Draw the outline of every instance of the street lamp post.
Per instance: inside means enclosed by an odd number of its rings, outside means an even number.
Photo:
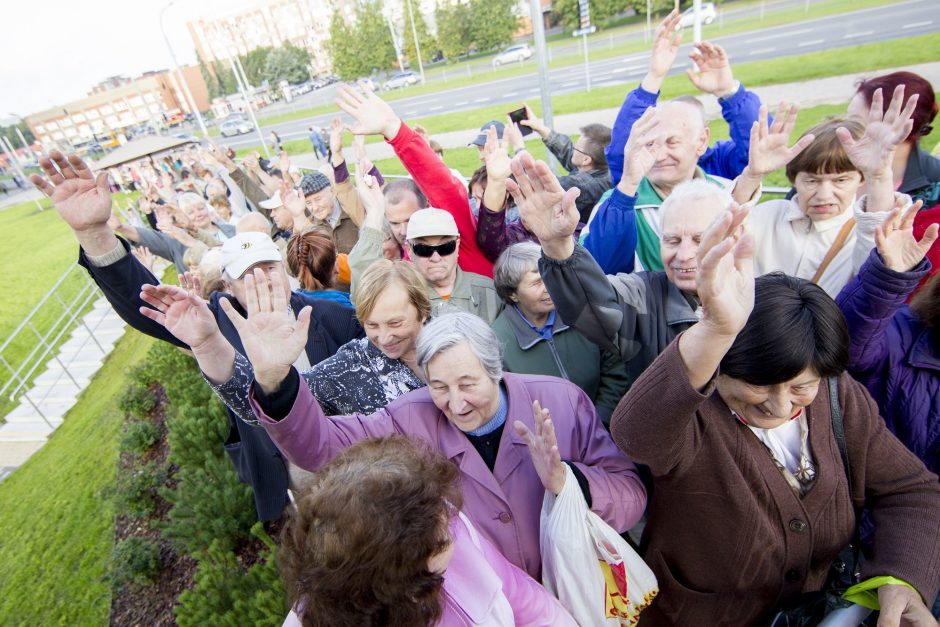
[[[544,26],[540,0],[529,0],[530,10],[530,17],[533,29],[533,37],[536,48],[536,53],[542,110],[542,115],[545,125],[549,128],[553,128],[553,119],[550,84],[549,83],[547,62],[548,62],[547,50],[545,39]],[[557,161],[549,150],[548,155],[548,163],[553,171],[557,170]]]
[[[423,63],[421,57],[421,53],[414,17],[412,6],[412,0],[406,0],[406,1],[411,22],[411,28],[413,36],[416,54],[419,66],[419,71],[422,84],[425,84],[425,76],[423,68]]]
[[[159,15],[159,24],[161,32],[170,55],[176,72],[180,81],[182,89],[189,105],[197,120],[202,133],[208,139],[209,134],[202,116],[190,91],[187,83],[179,65],[174,51],[165,30],[164,23],[165,12],[176,2],[172,0],[164,6]]]

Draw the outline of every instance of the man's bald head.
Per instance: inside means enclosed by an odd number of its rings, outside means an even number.
[[[271,235],[271,223],[261,213],[255,212],[250,212],[239,219],[236,225],[236,233],[253,232],[263,233],[269,236]]]

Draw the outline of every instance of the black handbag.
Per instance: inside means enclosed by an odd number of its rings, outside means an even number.
[[[821,590],[802,594],[782,604],[777,612],[767,624],[767,627],[809,627],[817,625],[832,611],[851,606],[851,602],[843,601],[842,596],[847,589],[860,582],[861,553],[859,532],[857,523],[851,544],[843,549],[833,561],[825,584]],[[849,460],[847,452],[842,411],[838,398],[838,378],[832,377],[827,379],[830,402],[832,430],[844,465],[850,495],[853,491]]]

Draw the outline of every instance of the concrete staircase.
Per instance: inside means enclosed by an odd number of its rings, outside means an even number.
[[[65,415],[73,406],[125,330],[125,324],[112,309],[104,298],[99,298],[55,354],[48,361],[43,372],[33,380],[31,389],[21,397],[20,404],[5,416],[6,423],[0,426],[0,481],[21,465],[36,451],[43,446],[49,437],[63,421]]]

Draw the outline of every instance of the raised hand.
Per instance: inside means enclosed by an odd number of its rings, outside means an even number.
[[[790,104],[781,101],[772,124],[768,125],[768,111],[766,105],[761,105],[758,120],[752,124],[750,136],[748,169],[750,174],[761,177],[765,176],[787,164],[812,143],[815,137],[811,134],[801,137],[792,147],[788,146],[795,124],[799,107],[796,103]]]
[[[904,97],[904,84],[899,84],[895,90],[887,110],[883,110],[883,95],[881,89],[877,89],[872,96],[870,109],[867,122],[863,136],[857,140],[853,138],[850,132],[843,127],[838,128],[836,133],[847,155],[852,162],[868,179],[870,175],[884,172],[891,169],[894,152],[897,146],[907,138],[913,127],[912,115],[917,104],[918,94],[913,95],[902,108]]]
[[[375,178],[368,173],[371,167],[367,170],[364,163],[360,160],[355,172],[355,180],[356,188],[366,214],[363,225],[378,230],[382,230],[385,216],[386,203],[384,195]]]
[[[539,240],[546,255],[556,259],[566,259],[573,253],[574,245],[572,236],[579,222],[579,214],[575,202],[581,191],[576,186],[565,191],[544,161],[535,161],[526,150],[513,157],[511,167],[515,180],[507,179],[506,185],[516,204],[526,226]]]
[[[695,45],[693,52],[688,55],[696,67],[687,69],[687,76],[694,86],[701,91],[715,95],[728,93],[734,87],[734,80],[732,70],[727,55],[721,46],[703,41]]]
[[[335,116],[331,119],[329,131],[329,147],[332,154],[337,165],[343,161],[343,139],[342,135],[344,129],[342,121],[339,116]]]
[[[305,200],[301,193],[295,188],[292,181],[288,180],[282,180],[279,190],[280,196],[284,207],[291,215],[294,221],[295,228],[299,226],[298,222],[302,223],[306,221],[306,207]]]
[[[361,135],[355,135],[353,141],[353,148],[357,166],[356,164],[357,169],[361,168],[365,174],[373,169],[373,164],[367,155],[365,147],[365,136]]]
[[[634,124],[624,149],[624,160],[623,175],[618,186],[623,193],[632,196],[642,180],[654,165],[656,160],[656,154],[661,143],[659,128],[661,118],[657,114],[655,108],[649,107]]]
[[[103,172],[95,176],[85,162],[76,154],[71,154],[67,157],[60,152],[53,150],[48,157],[40,157],[39,162],[45,177],[34,174],[30,176],[31,182],[41,191],[52,200],[56,209],[65,222],[77,233],[105,226],[111,215],[112,202],[107,172]]]
[[[154,265],[156,258],[148,248],[144,246],[138,246],[131,251],[141,264],[151,272],[154,272]]]
[[[745,232],[742,225],[748,214],[748,210],[733,203],[731,207],[720,215],[703,234],[697,256],[698,271],[696,277],[696,287],[703,311],[702,324],[718,335],[724,337],[734,337],[745,326],[754,304],[754,273],[753,264],[754,244],[752,236]]]
[[[376,95],[365,85],[360,86],[361,92],[347,85],[341,85],[338,90],[338,98],[334,102],[345,112],[353,118],[355,122],[349,129],[355,134],[364,135],[380,134],[390,141],[397,135],[401,121],[388,104]]]
[[[525,141],[518,125],[511,120],[511,118],[507,117],[507,121],[504,126],[503,141],[516,152],[525,149]]]
[[[535,469],[545,489],[557,496],[564,487],[567,472],[561,460],[550,412],[547,408],[543,409],[538,400],[533,402],[534,434],[522,421],[514,421],[514,427],[519,435],[524,439],[530,452]]]
[[[503,181],[509,178],[511,171],[511,160],[508,154],[509,138],[509,126],[504,127],[503,140],[498,139],[495,126],[490,126],[486,133],[486,141],[480,155],[487,169],[487,176],[489,180],[496,180]]]
[[[281,150],[278,156],[278,167],[281,173],[282,180],[286,183],[293,185],[293,179],[291,178],[290,169],[291,164],[289,156],[286,151]]]
[[[548,137],[551,131],[544,123],[542,119],[535,115],[532,109],[526,104],[524,104],[526,115],[526,119],[521,120],[519,124],[523,126],[527,126],[540,135],[543,139]]]
[[[276,270],[267,275],[259,267],[244,276],[247,319],[237,312],[225,298],[220,301],[222,308],[238,332],[245,350],[245,355],[252,364],[258,384],[267,392],[273,392],[288,374],[291,366],[305,348],[307,341],[311,310],[310,306],[303,307],[295,320],[290,310],[288,298],[280,270]]]
[[[922,201],[918,200],[907,211],[902,214],[902,208],[898,206],[892,211],[888,218],[883,224],[876,227],[875,240],[877,249],[887,267],[897,272],[909,272],[921,262],[938,237],[939,224],[934,223],[928,227],[920,241],[915,238],[913,232],[913,225],[915,217],[922,207]],[[899,199],[898,204],[904,201]]]
[[[213,339],[220,332],[215,318],[204,300],[191,290],[171,285],[147,285],[142,286],[140,298],[151,307],[140,307],[140,314],[161,324],[178,339],[196,350]],[[184,282],[180,275],[180,283]]]
[[[654,93],[658,91],[663,80],[674,64],[682,38],[681,33],[675,29],[681,19],[678,10],[673,10],[657,27],[654,33],[650,59],[649,71],[642,84],[643,88]]]

